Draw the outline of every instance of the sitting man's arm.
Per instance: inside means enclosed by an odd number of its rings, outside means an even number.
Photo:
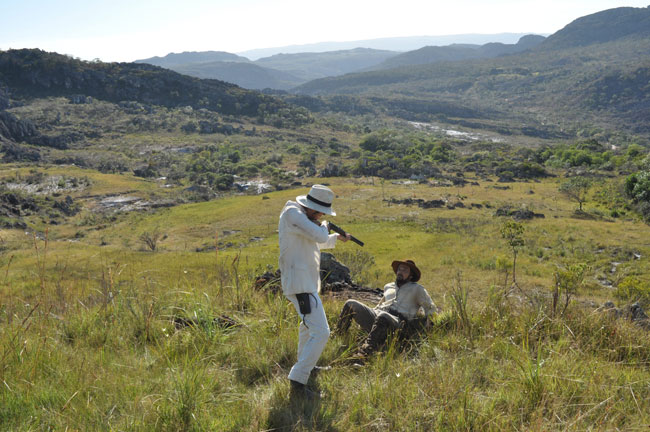
[[[436,311],[436,307],[430,296],[426,290],[426,289],[422,288],[418,293],[418,304],[422,307],[424,311],[425,317],[429,317],[431,315]]]

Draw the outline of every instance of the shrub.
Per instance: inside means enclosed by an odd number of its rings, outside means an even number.
[[[156,228],[153,232],[145,231],[140,235],[139,239],[147,248],[153,252],[157,250],[158,242],[164,236]]]
[[[634,301],[645,304],[650,303],[650,283],[642,281],[634,276],[629,276],[620,281],[617,287],[615,294],[617,298],[627,301]]]
[[[627,177],[625,184],[625,189],[626,195],[636,203],[645,202],[650,202],[650,171],[641,171]]]

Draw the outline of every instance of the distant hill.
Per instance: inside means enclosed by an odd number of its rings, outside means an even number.
[[[650,6],[646,8],[638,8],[624,7],[606,10],[577,19],[559,31],[548,37],[540,49],[560,49],[609,42],[630,36],[635,38],[644,37],[650,37]]]
[[[363,48],[357,48],[348,50],[317,53],[281,54],[259,59],[255,63],[259,65],[287,72],[299,77],[306,81],[318,78],[341,75],[362,70],[381,63],[387,59],[399,54],[393,51],[378,50]]]
[[[412,65],[428,64],[443,61],[455,61],[473,59],[490,58],[524,51],[538,45],[544,41],[544,36],[528,35],[523,37],[515,44],[490,43],[483,45],[466,45],[430,46],[398,55],[388,59],[370,70],[388,69],[398,67]]]
[[[148,64],[85,62],[55,53],[50,53],[35,49],[0,51],[0,88],[7,87],[12,98],[20,98],[83,95],[113,102],[132,101],[169,107],[190,106],[197,109],[204,108],[225,114],[251,116],[259,116],[265,113],[280,113],[291,118],[294,109],[281,100],[217,80],[201,80]]]
[[[402,52],[415,50],[427,46],[442,46],[454,44],[469,44],[480,45],[492,42],[508,44],[514,44],[527,33],[500,33],[498,34],[465,34],[430,36],[418,36],[383,38],[338,42],[324,42],[318,43],[249,50],[238,54],[254,60],[279,54],[288,54],[309,52],[313,53],[346,50],[358,48],[366,48]]]
[[[268,88],[282,90],[287,90],[307,81],[286,72],[260,66],[252,63],[238,62],[223,62],[218,62],[194,63],[175,66],[171,69],[183,74],[206,79],[217,79],[236,84],[243,88],[260,90]]]
[[[462,111],[457,109],[450,113],[433,108],[428,111],[422,107],[435,101],[459,105],[481,112],[490,112],[493,120],[503,120],[503,124],[513,124],[509,119],[515,118],[533,128],[532,134],[541,134],[540,130],[552,127],[559,131],[569,128],[591,127],[623,129],[635,133],[650,134],[650,87],[646,78],[650,67],[650,26],[638,24],[646,22],[649,10],[645,8],[621,8],[602,12],[576,20],[532,49],[511,55],[485,59],[476,59],[407,66],[321,79],[301,85],[294,91],[308,95],[350,95],[375,98],[376,103],[389,107],[397,100],[410,101],[402,104],[399,111],[391,111],[405,118],[421,120],[451,117]]]
[[[249,59],[231,53],[219,51],[206,51],[204,52],[194,52],[170,53],[163,57],[154,57],[135,61],[134,63],[145,63],[167,68],[172,68],[175,66],[190,64],[215,62],[219,61],[224,62],[249,62]]]
[[[330,76],[336,76],[351,72],[364,70],[398,54],[397,52],[358,48],[350,50],[319,53],[279,54],[252,62],[233,54],[212,52],[198,53],[169,54],[161,60],[138,60],[137,63],[152,63],[193,77],[216,79],[236,84],[247,89],[266,89],[287,90],[314,79]],[[223,58],[224,60],[206,61],[210,58]]]

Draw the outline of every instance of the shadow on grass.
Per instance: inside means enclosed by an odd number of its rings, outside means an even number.
[[[328,406],[328,402],[326,397],[316,400],[309,400],[290,398],[289,393],[286,388],[282,391],[277,392],[272,396],[271,406],[266,423],[266,430],[273,431],[311,431],[313,430],[337,432],[338,430],[333,424],[337,413]],[[315,392],[320,392],[320,388],[316,385],[311,387]]]

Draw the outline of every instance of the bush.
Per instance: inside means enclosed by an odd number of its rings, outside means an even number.
[[[626,196],[631,199],[634,205],[635,209],[647,223],[650,223],[650,171],[643,170],[627,177],[624,187]]]
[[[650,171],[641,171],[627,177],[625,184],[625,191],[627,196],[635,203],[646,202],[650,202]]]
[[[646,305],[650,303],[650,283],[642,281],[636,277],[632,276],[628,276],[621,281],[618,285],[615,293],[616,297],[622,300],[629,301],[638,302]]]

